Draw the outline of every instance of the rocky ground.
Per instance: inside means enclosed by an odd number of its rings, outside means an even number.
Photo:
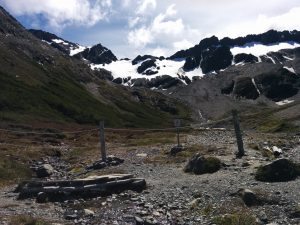
[[[183,169],[185,162],[183,160],[166,156],[165,152],[171,149],[172,145],[167,144],[148,147],[134,147],[124,152],[120,147],[116,152],[110,152],[124,159],[124,163],[115,167],[101,169],[100,174],[118,172],[128,173],[146,179],[147,189],[140,193],[130,191],[92,199],[79,199],[56,203],[37,204],[35,199],[17,200],[17,194],[12,192],[15,187],[7,187],[2,189],[0,193],[0,224],[8,224],[13,215],[29,215],[35,218],[40,218],[55,224],[198,224],[223,224],[218,220],[223,215],[231,215],[239,219],[239,224],[300,224],[300,181],[299,177],[295,180],[287,182],[266,183],[255,180],[254,176],[257,166],[267,164],[273,158],[267,157],[254,147],[262,143],[271,146],[275,145],[283,149],[283,153],[280,157],[288,158],[300,163],[300,136],[281,134],[271,135],[246,132],[245,139],[245,147],[247,155],[241,159],[235,158],[235,141],[232,131],[225,131],[207,130],[198,133],[186,135],[185,147],[199,144],[209,146],[207,151],[202,150],[202,154],[217,157],[222,161],[222,167],[218,172],[211,174],[196,175],[184,173]],[[248,207],[240,196],[240,189],[250,189],[261,201]],[[66,163],[58,160],[48,159],[50,164],[63,164],[59,167],[63,170]],[[71,174],[61,173],[61,176],[67,177]],[[256,222],[252,222],[253,217]]]

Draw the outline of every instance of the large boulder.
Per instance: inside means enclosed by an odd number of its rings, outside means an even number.
[[[258,168],[255,175],[255,178],[260,181],[271,182],[281,182],[293,180],[299,176],[300,176],[300,164],[297,164],[287,159],[279,159],[275,161],[273,161],[273,162]]]
[[[184,172],[191,173],[199,174],[212,173],[217,172],[221,167],[221,162],[218,158],[212,157],[206,157],[199,155],[201,154],[196,154],[189,160],[184,169]]]
[[[38,178],[42,178],[51,176],[54,172],[54,171],[53,167],[49,164],[44,164],[40,166],[39,166],[36,171],[37,176]]]

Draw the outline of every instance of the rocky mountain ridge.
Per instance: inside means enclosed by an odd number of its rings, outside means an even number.
[[[132,60],[128,59],[117,60],[117,57],[108,49],[100,44],[94,46],[90,48],[78,47],[77,54],[70,54],[77,58],[87,60],[90,64],[92,69],[100,70],[104,69],[111,72],[111,76],[106,76],[116,83],[131,86],[141,86],[151,88],[166,89],[175,86],[188,84],[206,74],[218,72],[232,66],[250,63],[258,63],[262,62],[273,63],[282,63],[291,59],[287,54],[283,55],[277,51],[285,48],[292,49],[300,46],[300,32],[296,31],[280,31],[271,30],[260,35],[250,35],[233,39],[229,38],[224,38],[220,40],[214,36],[201,40],[199,44],[189,49],[180,51],[167,58],[148,55],[138,56]],[[80,45],[65,41],[55,35],[51,37],[53,47],[58,45],[62,48],[70,48],[69,43],[72,46]],[[48,32],[44,32],[46,37],[39,35],[35,35],[43,40],[50,42],[49,37],[47,41]],[[72,52],[68,49],[67,53]]]

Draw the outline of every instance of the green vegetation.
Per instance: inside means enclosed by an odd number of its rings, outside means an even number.
[[[25,165],[17,161],[10,159],[1,157],[0,162],[0,186],[4,184],[10,183],[12,181],[21,180],[26,179],[31,177],[31,170]]]
[[[264,107],[260,109],[246,109],[244,113],[240,113],[240,117],[241,121],[243,127],[251,129],[254,129],[260,132],[268,133],[281,132],[294,132],[299,131],[299,127],[293,124],[291,120],[280,118],[281,117],[274,115],[277,113],[283,110],[287,109],[287,107],[292,107],[295,105],[287,105],[287,106],[276,109],[272,109]],[[297,120],[297,118],[294,119]]]
[[[213,173],[217,171],[221,168],[221,162],[218,158],[214,157],[207,157],[207,159],[206,157],[204,161],[203,172],[206,173]]]
[[[12,218],[9,224],[12,225],[50,225],[51,223],[45,221],[40,219],[36,219],[29,216],[21,215],[20,216],[16,216]]]
[[[243,212],[239,212],[239,213],[223,215],[224,216],[219,216],[214,218],[213,221],[216,225],[256,225],[256,218],[252,215],[248,213]]]

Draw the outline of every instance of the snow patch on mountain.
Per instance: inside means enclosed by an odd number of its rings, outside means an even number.
[[[282,67],[295,74],[296,74],[296,73],[293,67],[288,67],[284,66],[286,67]]]
[[[292,103],[295,101],[293,100],[288,100],[288,99],[281,101],[275,103],[280,106],[281,106]]]
[[[284,42],[271,45],[264,45],[260,43],[259,43],[251,42],[253,43],[249,43],[243,46],[237,46],[230,49],[233,55],[236,55],[242,53],[251,54],[258,57],[262,55],[265,55],[270,52],[276,52],[282,49],[292,49],[298,47],[300,47],[300,44],[299,44],[295,42]]]
[[[138,74],[137,69],[144,61],[140,61],[137,65],[132,65],[132,60],[121,60],[113,62],[109,64],[101,64],[99,65],[91,64],[91,69],[97,69],[101,68],[112,72],[112,76],[115,78],[126,78],[130,77],[132,79],[144,78],[150,80],[153,78],[165,75],[168,75],[172,77],[187,76],[191,81],[194,76],[202,77],[204,75],[200,67],[192,71],[184,72],[182,68],[186,60],[182,59],[174,60],[170,60],[164,59],[166,60],[156,60],[155,62],[157,66],[156,68],[150,68],[146,70],[158,71],[153,75]]]
[[[70,48],[70,56],[73,56],[79,53],[84,51],[87,47],[82,46],[78,45],[78,46]]]
[[[60,39],[52,39],[52,41],[58,44],[68,45],[70,44]]]

